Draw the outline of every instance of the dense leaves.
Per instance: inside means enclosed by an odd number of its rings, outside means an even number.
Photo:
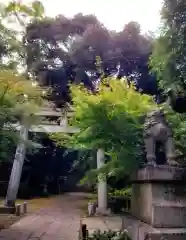
[[[142,132],[143,115],[154,106],[153,100],[142,93],[157,95],[156,102],[161,102],[163,98],[159,98],[162,90],[158,89],[156,79],[164,91],[168,87],[173,87],[181,90],[185,89],[185,1],[176,1],[164,0],[162,15],[163,25],[161,35],[156,39],[141,33],[139,23],[131,22],[125,25],[122,31],[118,32],[110,31],[93,15],[84,15],[80,13],[71,18],[60,15],[53,18],[45,16],[44,6],[38,1],[28,4],[12,1],[8,4],[1,5],[0,26],[0,69],[12,69],[16,72],[21,69],[28,79],[35,79],[42,85],[51,86],[53,90],[50,98],[60,107],[66,102],[73,100],[73,105],[75,109],[75,115],[71,122],[81,129],[80,133],[70,136],[57,135],[52,137],[61,145],[85,150],[96,149],[100,147],[104,148],[111,161],[106,164],[105,169],[109,174],[123,173],[123,168],[126,172],[137,164],[141,156]],[[29,104],[32,112],[35,101],[40,99],[39,95],[30,93],[31,86],[24,81],[10,89],[17,89],[9,94],[5,90],[6,85],[2,85],[2,97],[4,92],[7,98],[3,98],[2,124],[6,121],[14,121],[16,117],[24,114]],[[172,114],[170,118],[175,130],[176,142],[179,150],[185,153],[184,143],[185,139],[185,116]],[[124,79],[125,83],[109,78],[98,87],[100,80],[114,75],[117,79]],[[149,73],[149,57],[152,51],[152,42],[154,42],[153,53],[150,60],[153,73]],[[78,84],[83,83],[86,88],[75,85],[70,86],[72,95],[69,94],[69,82]],[[132,88],[127,87],[131,82],[135,84],[137,92]],[[2,76],[6,76],[6,79],[10,79],[9,72],[2,72]],[[15,79],[9,84],[13,86],[18,80],[14,73]],[[89,166],[94,163],[88,153]],[[26,103],[23,94],[28,97]],[[1,132],[2,138],[7,135]],[[99,56],[99,66],[96,64]],[[19,26],[15,28],[14,22]]]
[[[186,77],[186,66],[185,62],[186,52],[186,40],[185,36],[186,30],[186,4],[184,0],[178,1],[164,0],[163,3],[161,16],[162,18],[162,28],[159,36],[154,42],[153,52],[150,60],[150,64],[157,77],[158,83],[166,93],[168,88],[169,88],[168,94],[170,99],[169,100],[170,105],[174,111],[169,110],[168,116],[174,131],[175,135],[176,144],[179,151],[185,155],[186,151],[185,144],[186,127],[185,122],[186,120],[185,115],[186,109],[185,105],[186,99],[185,95],[186,83],[185,81]]]
[[[0,154],[0,161],[7,160],[8,157],[13,156],[11,155],[14,148],[15,144],[18,140],[18,133],[13,127],[9,126],[5,128],[6,125],[10,123],[16,123],[19,121],[33,121],[33,117],[30,118],[31,115],[37,111],[42,102],[41,95],[41,89],[38,87],[33,87],[31,82],[26,81],[23,77],[17,75],[13,72],[9,70],[1,70],[0,73]]]
[[[109,239],[110,240],[130,240],[130,239],[127,234],[127,230],[121,231],[111,231],[111,230],[100,232],[102,231],[97,230],[95,231],[91,234],[89,235],[91,236],[87,236],[87,239],[90,240],[97,240],[95,239],[105,240]]]
[[[99,79],[100,75],[95,63],[98,55],[101,59],[101,66],[105,77],[114,74],[119,78],[127,77],[128,81],[134,80],[138,90],[155,95],[157,94],[157,88],[154,75],[149,74],[148,62],[148,58],[151,52],[151,37],[143,35],[141,33],[139,24],[135,22],[131,22],[125,25],[123,30],[117,33],[109,30],[93,15],[84,15],[80,13],[71,18],[67,18],[62,15],[53,18],[45,17],[40,21],[36,20],[27,25],[25,39],[27,42],[27,64],[29,72],[34,76],[43,84],[55,86],[55,96],[61,96],[65,101],[69,101],[68,90],[67,85],[69,81],[77,83],[83,82],[85,86],[93,90],[95,82]]]
[[[154,49],[151,61],[152,66],[154,71],[157,73],[158,79],[163,87],[172,87],[176,90],[182,90],[186,89],[185,79],[186,75],[185,54],[186,56],[186,40],[185,36],[186,28],[186,5],[184,0],[176,1],[164,0],[162,11],[162,22],[163,24],[162,28],[161,35],[155,42]]]
[[[27,78],[34,78],[44,85],[52,86],[53,91],[51,97],[60,107],[66,102],[70,101],[68,86],[69,81],[77,83],[81,82],[89,89],[94,90],[97,82],[100,76],[100,72],[96,66],[96,59],[98,55],[101,59],[101,67],[105,77],[115,74],[118,78],[127,77],[128,82],[134,80],[138,91],[154,95],[158,95],[155,77],[149,73],[148,62],[148,58],[151,52],[152,37],[141,34],[139,23],[131,22],[125,25],[121,32],[116,32],[108,30],[94,15],[84,15],[81,13],[76,14],[73,18],[68,18],[63,15],[56,16],[55,18],[46,17],[43,5],[38,1],[34,1],[29,4],[24,4],[20,2],[11,1],[8,5],[2,5],[2,27],[8,31],[10,36],[7,43],[2,45],[2,53],[8,55],[9,65],[13,68],[20,67],[25,73]],[[9,28],[5,27],[5,22],[8,23]],[[7,52],[10,48],[12,50]]]
[[[143,116],[155,106],[151,97],[146,95],[142,95],[134,90],[131,86],[130,89],[125,81],[116,81],[113,79],[104,79],[110,82],[110,86],[105,85],[104,83],[100,85],[99,92],[93,95],[88,92],[85,88],[74,85],[71,86],[72,99],[73,99],[74,116],[71,120],[71,124],[79,128],[80,132],[72,136],[68,135],[56,134],[54,137],[58,144],[65,145],[81,149],[93,149],[104,148],[107,154],[112,160],[106,164],[105,169],[109,175],[113,175],[122,169],[122,171],[129,171],[137,165],[141,154],[142,132]]]
[[[44,13],[44,9],[40,2],[36,1],[28,6],[18,2],[12,1],[7,4],[1,4],[0,7],[0,79],[0,106],[1,110],[0,119],[0,147],[1,149],[0,160],[9,160],[15,152],[15,145],[19,139],[19,135],[17,131],[10,126],[6,130],[5,125],[9,123],[14,123],[20,121],[35,121],[35,117],[27,118],[36,111],[37,111],[42,102],[42,90],[37,86],[33,84],[33,81],[27,81],[23,74],[19,71],[27,73],[25,62],[26,56],[26,42],[22,41],[23,35],[24,37],[26,25],[34,19],[40,20]]]

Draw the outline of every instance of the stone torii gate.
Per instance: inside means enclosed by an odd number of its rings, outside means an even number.
[[[68,125],[68,117],[71,116],[72,112],[70,112],[63,116],[60,109],[50,110],[52,109],[44,109],[35,115],[42,117],[49,118],[55,118],[55,120],[60,120],[59,125],[45,124],[39,125],[35,125],[27,126],[29,125],[11,124],[16,130],[20,131],[20,141],[17,146],[16,152],[10,177],[7,193],[5,201],[5,206],[10,207],[14,207],[20,183],[21,176],[26,152],[26,145],[25,143],[28,139],[28,132],[34,132],[57,133],[61,132],[66,133],[75,133],[79,131],[79,129]],[[107,182],[103,179],[99,179],[98,184],[98,212],[105,214],[107,211]],[[99,149],[97,153],[97,168],[101,168],[105,163],[104,156],[104,149]]]

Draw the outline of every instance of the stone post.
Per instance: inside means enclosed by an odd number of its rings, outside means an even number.
[[[22,125],[20,131],[20,141],[17,147],[15,156],[14,160],[11,174],[8,187],[7,193],[5,201],[5,206],[12,207],[14,207],[17,196],[18,191],[20,183],[20,179],[21,177],[24,160],[26,151],[26,146],[25,141],[29,140],[28,139],[28,133],[29,127],[25,125]]]
[[[27,212],[27,202],[24,202],[23,205],[23,213],[26,214]]]
[[[107,182],[105,177],[101,175],[99,175],[98,178],[98,184],[97,188],[98,194],[98,206],[96,210],[96,213],[102,215],[108,214],[107,203],[108,205],[107,186]],[[105,153],[103,149],[98,149],[97,154],[97,169],[99,169],[103,167],[105,163]]]
[[[21,205],[19,203],[16,207],[16,216],[20,216],[21,214]]]

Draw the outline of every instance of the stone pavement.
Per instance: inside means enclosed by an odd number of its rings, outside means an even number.
[[[79,195],[81,196],[70,194],[72,195],[64,195],[58,198],[57,198],[55,206],[50,206],[47,208],[43,209],[38,212],[33,214],[29,214],[21,219],[21,220],[12,225],[9,229],[2,230],[0,233],[0,240],[60,240],[77,240],[79,232],[80,224],[80,211],[77,210],[77,205],[78,201],[83,199],[83,196]]]

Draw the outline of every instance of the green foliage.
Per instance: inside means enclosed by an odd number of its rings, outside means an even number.
[[[32,1],[32,3],[23,4],[19,1],[10,1],[5,4],[0,4],[0,38],[1,36],[0,45],[0,69],[13,70],[20,70],[24,71],[24,70],[28,71],[27,65],[28,43],[25,39],[25,35],[27,30],[27,26],[33,22],[38,22],[43,19],[44,15],[44,7],[40,1]],[[2,57],[6,57],[6,59]]]
[[[186,154],[186,149],[185,145],[186,137],[186,115],[184,114],[175,114],[175,112],[170,110],[167,113],[167,118],[169,122],[171,127],[173,130],[177,153],[185,156]],[[185,159],[180,159],[181,161]]]
[[[44,8],[43,4],[39,1],[35,0],[37,1],[33,1],[30,5],[21,3],[21,2],[12,1],[5,7],[5,11],[7,15],[14,14],[19,22],[20,24],[20,20],[24,25],[23,19],[22,21],[19,15],[21,15],[21,17],[33,17],[35,19],[41,19],[44,14]]]
[[[186,50],[185,27],[186,21],[185,14],[186,16],[185,2],[184,0],[178,1],[164,0],[163,5],[162,12],[161,17],[162,15],[162,29],[160,37],[156,40],[155,40],[153,52],[150,62],[151,62],[152,70],[156,73],[161,86],[165,88],[168,87],[172,87],[180,89],[186,88],[185,80],[186,76],[186,69],[185,60]]]
[[[0,72],[0,107],[5,111],[11,111],[11,115],[13,116],[20,115],[25,115],[26,116],[32,114],[36,109],[37,111],[38,106],[42,104],[42,97],[41,99],[42,94],[41,89],[38,87],[33,87],[32,82],[27,80],[23,77],[19,75],[18,75],[11,71],[4,70]],[[1,115],[1,116],[5,117],[7,113]]]
[[[126,82],[117,81],[114,79],[105,79],[104,83],[100,85],[99,93],[95,94],[92,94],[82,86],[70,85],[73,103],[74,114],[71,120],[71,124],[79,128],[81,132],[71,135],[65,134],[55,134],[51,137],[57,142],[57,144],[71,148],[80,149],[94,149],[103,148],[110,159],[102,170],[110,176],[121,174],[125,171],[127,172],[133,169],[138,165],[141,152],[143,116],[155,106],[151,97],[146,95],[142,95],[134,90],[134,88],[129,88]],[[105,84],[106,82],[110,84]]]
[[[113,189],[113,191],[109,192],[108,197],[109,195],[109,202],[108,200],[109,206],[114,213],[119,213],[123,212],[130,211],[131,200],[132,194],[132,189],[130,188],[126,188],[122,189]]]
[[[164,0],[161,14],[162,18],[162,28],[160,36],[155,40],[152,55],[150,59],[150,64],[154,73],[155,71],[160,86],[165,90],[168,88],[172,88],[175,93],[185,92],[186,86],[186,63],[185,59],[186,53],[186,40],[185,35],[186,17],[185,19],[186,13],[185,2],[184,0],[178,1]],[[177,149],[179,153],[186,154],[185,142],[186,138],[186,114],[177,114],[169,109],[167,113],[168,120],[169,120],[174,132],[174,136]]]
[[[24,40],[27,24],[37,20],[37,21],[41,20],[44,15],[44,8],[40,1],[34,1],[30,4],[26,4],[16,1],[12,1],[0,5],[0,39],[1,37],[0,46],[0,153],[0,162],[12,158],[15,152],[15,147],[20,138],[17,131],[9,126],[8,131],[4,127],[5,124],[10,123],[14,123],[20,120],[35,122],[39,118],[33,115],[39,108],[42,103],[42,90],[37,86],[33,87],[31,81],[27,81],[24,76],[17,72],[21,70],[27,73],[26,60],[27,52],[26,50],[27,44]],[[28,141],[27,145],[30,151],[36,150],[32,141]],[[15,22],[17,26],[15,29]]]
[[[123,189],[115,189],[109,193],[109,196],[113,197],[116,196],[127,197],[131,197],[132,195],[132,189],[130,188],[126,188],[128,189],[125,188]]]
[[[4,161],[12,161],[13,155],[15,152],[15,148],[16,144],[19,139],[17,134],[15,133],[17,132],[13,132],[13,128],[12,131],[6,131],[2,129],[0,132],[0,163]]]
[[[37,110],[38,112],[39,107],[42,103],[41,93],[41,89],[38,87],[33,87],[31,82],[26,80],[22,77],[18,75],[11,71],[2,70],[0,73],[0,161],[6,160],[10,157],[12,157],[12,155],[15,150],[15,145],[19,139],[19,135],[18,134],[13,127],[9,126],[8,129],[4,127],[9,123],[16,123],[23,120],[28,122],[29,121],[33,121],[34,117],[30,118]],[[30,145],[30,143],[27,144]]]
[[[110,230],[106,231],[102,231],[96,230],[98,231],[94,231],[90,236],[89,235],[87,239],[90,240],[97,240],[95,239],[104,240],[128,240],[130,239],[127,235],[126,231],[114,231]]]

